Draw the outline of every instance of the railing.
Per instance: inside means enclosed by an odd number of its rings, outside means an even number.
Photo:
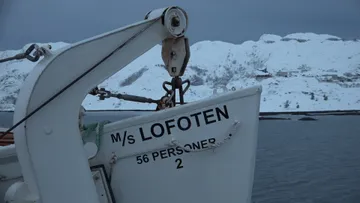
[[[296,112],[260,112],[259,120],[288,120],[309,121],[316,121],[322,116],[360,116],[360,110],[349,110],[343,111],[340,110],[336,111],[318,111]],[[118,112],[129,113],[134,112],[132,113],[146,112],[148,113],[156,111],[152,110],[87,110],[86,113],[89,114],[94,114],[89,116],[96,117],[96,113],[104,113],[110,115],[111,112],[115,113]],[[9,145],[14,144],[14,140],[13,133],[11,133],[0,139],[0,146],[5,146]],[[2,113],[12,114],[12,111],[0,111],[0,119]],[[8,129],[6,128],[0,128],[0,134]],[[103,117],[107,115],[97,115],[100,117]],[[7,127],[6,125],[2,127]]]

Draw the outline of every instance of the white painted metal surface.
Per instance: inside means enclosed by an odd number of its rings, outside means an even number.
[[[0,149],[0,175],[4,173],[9,180],[0,182],[0,195],[3,191],[2,187],[8,188],[4,200],[14,203],[27,202],[50,203],[101,203],[109,202],[132,203],[157,202],[162,203],[204,202],[209,203],[229,202],[240,203],[250,202],[254,171],[261,87],[255,87],[228,93],[217,97],[167,109],[149,115],[136,117],[105,125],[100,147],[94,144],[94,135],[83,141],[79,129],[79,108],[88,91],[122,68],[159,42],[165,43],[162,56],[171,76],[181,75],[189,55],[183,55],[186,51],[186,41],[179,40],[185,33],[188,24],[186,12],[176,6],[155,10],[147,15],[145,20],[129,26],[82,41],[52,53],[48,51],[45,57],[34,69],[27,78],[17,100],[14,123],[22,119],[79,76],[83,77],[14,130],[16,149],[14,145]],[[173,50],[179,54],[177,60],[167,60]],[[24,181],[13,184],[9,179],[23,177]],[[8,158],[14,156],[15,150],[19,163]],[[89,71],[95,64],[99,67]],[[100,165],[104,168],[93,168]],[[110,177],[106,178],[106,171]]]
[[[250,202],[253,182],[258,128],[258,118],[261,88],[255,87],[233,92],[214,98],[188,104],[178,107],[158,112],[151,115],[132,118],[106,125],[99,153],[93,163],[105,164],[111,173],[111,184],[116,201],[123,203],[165,202],[180,203],[186,202],[227,203],[245,203]],[[113,158],[115,164],[109,165]]]
[[[105,126],[105,133],[102,137],[100,149],[96,157],[89,161],[92,166],[102,164],[111,172],[111,184],[116,201],[127,202],[142,202],[146,200],[165,202],[170,198],[175,202],[185,201],[191,194],[193,200],[212,202],[223,200],[227,202],[250,202],[253,179],[256,144],[257,140],[258,112],[260,101],[260,87],[253,88],[231,92],[216,98],[205,100],[145,116],[140,116],[113,123]],[[155,139],[151,132],[151,126],[155,123],[161,123],[166,132],[169,125],[172,134],[168,136],[167,132],[160,138]],[[185,131],[180,130],[177,123],[170,120],[182,120],[180,124],[182,128],[187,127],[186,117],[189,117],[192,124],[191,128]],[[117,156],[116,162],[111,166],[110,162],[114,154]],[[155,133],[159,133],[159,125],[154,127]],[[139,128],[142,128],[144,133],[143,139],[140,133]],[[214,148],[210,149],[206,148],[211,146],[211,142],[215,143]],[[206,126],[204,113],[209,118]],[[178,147],[183,147],[191,152],[186,152]],[[122,139],[126,130],[127,140]],[[104,187],[97,182],[96,187]],[[233,125],[236,121],[240,122],[237,126]],[[230,140],[228,133],[233,133]],[[90,142],[96,138],[92,135]],[[189,150],[189,143],[192,148],[196,149]],[[222,119],[220,122],[218,116]]]
[[[48,55],[42,60],[37,65],[27,78],[18,96],[14,118],[14,123],[19,121],[70,83],[77,77],[87,72],[93,65],[98,64],[98,66],[42,109],[14,130],[17,155],[22,168],[22,173],[30,193],[34,195],[34,201],[55,203],[72,202],[77,203],[81,202],[94,203],[99,203],[95,187],[89,167],[82,145],[77,119],[80,105],[88,92],[94,87],[121,69],[136,58],[164,39],[174,35],[181,36],[178,29],[163,26],[162,21],[172,20],[162,14],[150,20],[145,20],[129,26],[82,41]],[[106,60],[101,61],[110,53],[122,45],[124,45]],[[165,10],[176,10],[180,13],[184,12],[176,7],[162,9]],[[48,186],[56,184],[57,188]],[[187,25],[186,21],[180,25]],[[131,38],[135,39],[127,42]]]
[[[105,167],[97,166],[93,168],[92,167],[92,172],[93,178],[96,188],[100,203],[115,203],[115,200],[112,192],[110,188],[109,182],[106,175],[107,175],[104,168]]]

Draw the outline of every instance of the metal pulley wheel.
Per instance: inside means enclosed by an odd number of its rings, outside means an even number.
[[[168,38],[164,40],[163,39],[162,48],[162,58],[166,68],[168,72],[171,77],[178,77],[183,75],[184,73],[190,57],[190,51],[188,39],[185,37],[182,37],[178,38]]]

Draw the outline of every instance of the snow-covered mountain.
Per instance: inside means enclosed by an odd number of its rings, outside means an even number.
[[[192,86],[185,95],[186,101],[192,101],[215,95],[224,92],[251,86],[260,83],[263,87],[261,106],[261,112],[282,111],[338,110],[360,110],[360,40],[344,40],[334,36],[309,33],[297,33],[282,37],[274,35],[264,35],[257,41],[247,41],[238,45],[217,41],[207,41],[199,42],[191,46],[191,56],[184,79],[189,78],[192,82]],[[113,91],[150,97],[157,99],[164,95],[161,82],[171,79],[162,64],[161,53],[161,47],[157,46],[99,85]],[[9,62],[0,64],[0,110],[13,110],[17,95],[22,83],[35,64],[26,60]],[[155,109],[154,105],[135,103],[110,99],[99,101],[97,97],[89,95],[85,99],[83,103],[86,109]],[[21,50],[0,52],[0,58],[14,55],[26,49],[27,45]],[[66,43],[59,42],[57,43],[50,43],[54,49],[66,46]]]

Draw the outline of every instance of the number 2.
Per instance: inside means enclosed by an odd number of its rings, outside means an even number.
[[[175,160],[175,163],[177,163],[177,169],[179,169],[183,168],[182,161],[183,160],[179,158]]]

